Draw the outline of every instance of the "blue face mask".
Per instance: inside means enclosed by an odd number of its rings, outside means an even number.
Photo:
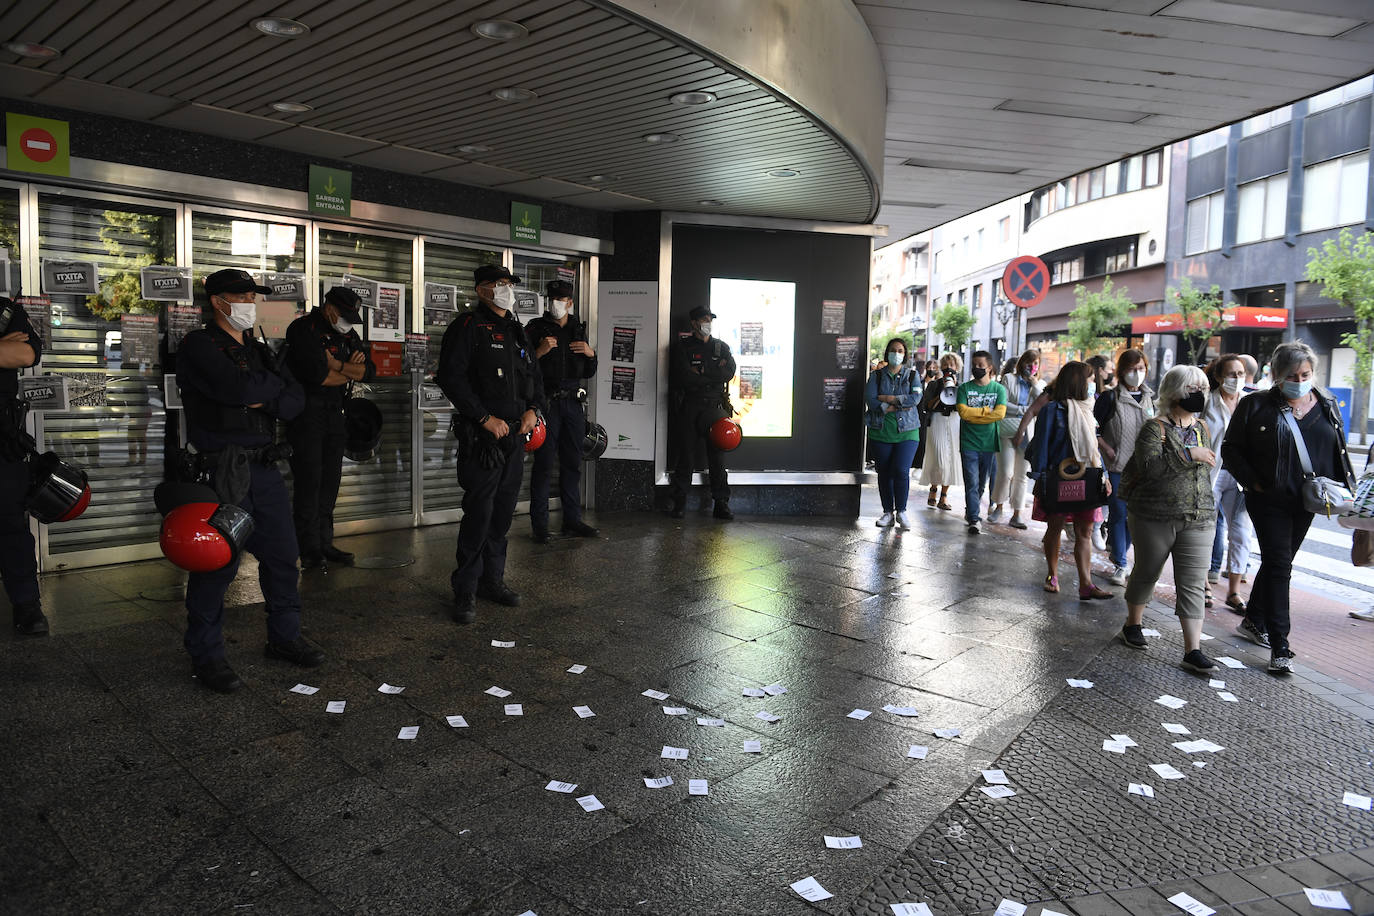
[[[1288,381],[1284,381],[1281,386],[1284,396],[1290,400],[1295,400],[1308,394],[1313,389],[1313,384],[1310,380],[1298,382]]]
[[[900,366],[904,360],[904,353],[895,351],[887,353],[887,361],[890,366]]]

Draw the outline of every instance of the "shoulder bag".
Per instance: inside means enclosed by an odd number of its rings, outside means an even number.
[[[1280,412],[1292,432],[1304,477],[1301,489],[1303,508],[1310,512],[1330,516],[1351,514],[1353,507],[1353,496],[1342,482],[1315,475],[1304,438],[1290,408],[1282,408]],[[1320,404],[1316,409],[1322,409]]]

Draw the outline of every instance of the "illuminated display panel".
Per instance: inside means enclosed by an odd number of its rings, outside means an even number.
[[[730,398],[746,438],[788,438],[792,436],[793,388],[793,366],[796,284],[791,282],[725,278],[711,278],[710,283],[710,309],[717,317],[713,320],[712,335],[727,343],[736,359],[737,373],[729,385]]]

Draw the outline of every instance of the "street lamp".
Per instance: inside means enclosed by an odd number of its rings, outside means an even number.
[[[1018,311],[1018,306],[999,295],[993,304],[995,316],[1002,326],[1002,340],[1003,344],[1002,351],[999,355],[1003,359],[1007,357],[1006,348],[1007,326]]]

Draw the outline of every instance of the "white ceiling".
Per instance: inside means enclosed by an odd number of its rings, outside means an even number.
[[[720,201],[722,212],[863,223],[874,216],[877,189],[843,142],[759,80],[710,58],[697,44],[654,31],[599,0],[290,0],[178,0],[20,0],[0,7],[0,41],[19,39],[57,46],[63,56],[43,63],[0,52],[0,94],[276,146],[300,152],[595,208],[703,210],[702,200]],[[1364,75],[1374,63],[1374,3],[1364,0],[959,0],[855,0],[881,51],[889,89],[881,208],[876,217],[893,241],[1081,170],[1227,123]],[[292,40],[268,38],[248,26],[262,15],[298,18],[312,27],[309,36]],[[497,44],[472,35],[474,21],[513,18],[530,29],[526,39]],[[696,109],[672,104],[669,95],[698,88],[715,92],[719,101]],[[502,85],[534,89],[534,102],[500,103],[489,94]],[[314,111],[286,116],[269,107],[280,100],[307,103]],[[676,132],[681,142],[653,145],[641,139],[650,132]],[[801,170],[800,179],[768,178],[766,171],[783,165]],[[491,146],[490,152],[461,152],[468,143]]]
[[[1374,4],[1366,0],[1248,0],[1243,4],[1206,0],[959,0],[855,0],[880,48],[887,76],[888,105],[881,209],[875,221],[889,226],[888,241],[894,241],[1077,172],[1237,120],[1365,75],[1374,65]],[[1044,111],[1068,112],[1053,114],[998,110],[1009,101]],[[1219,18],[1271,26],[1234,25],[1177,16]],[[967,170],[969,165],[1016,171],[1013,175]],[[1283,30],[1294,29],[1340,33],[1331,38]],[[941,168],[902,165],[913,158]]]

